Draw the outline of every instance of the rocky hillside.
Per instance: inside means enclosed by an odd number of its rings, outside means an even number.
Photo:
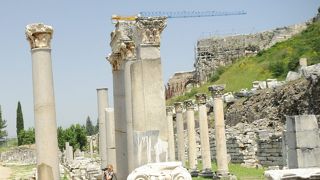
[[[276,121],[285,122],[285,115],[292,115],[313,114],[320,115],[320,64],[311,66],[307,67],[303,72],[304,78],[299,79],[295,81],[291,81],[284,85],[273,89],[267,89],[261,90],[249,98],[237,101],[233,104],[229,105],[226,110],[226,124],[230,125],[234,125],[240,122],[246,122],[250,123],[256,120],[266,118],[272,121]]]
[[[203,82],[208,81],[210,77],[218,67],[223,66],[229,65],[233,63],[238,59],[245,56],[258,54],[258,52],[269,48],[278,42],[284,41],[301,32],[306,28],[306,23],[299,24],[285,27],[278,28],[268,31],[253,34],[243,35],[239,35],[224,37],[215,37],[206,39],[202,39],[197,42],[197,47],[196,60],[194,65],[195,67],[195,74],[199,82]]]

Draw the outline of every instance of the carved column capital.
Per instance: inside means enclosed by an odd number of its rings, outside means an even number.
[[[206,94],[202,93],[197,94],[195,95],[197,103],[198,104],[202,105],[205,104],[206,104],[206,100],[207,98]]]
[[[166,114],[168,115],[172,115],[173,113],[173,111],[174,107],[172,106],[166,106]]]
[[[175,112],[178,113],[182,113],[183,109],[183,103],[181,102],[178,102],[174,103]]]
[[[129,40],[125,41],[122,41],[120,47],[120,51],[122,58],[123,59],[127,60],[131,60],[136,58],[135,45],[133,41]]]
[[[213,85],[208,87],[208,89],[211,93],[213,98],[214,97],[221,97],[222,95],[222,93],[225,88],[225,84],[220,84],[222,85]]]
[[[185,106],[187,110],[194,110],[194,104],[191,99],[184,101],[184,106]]]
[[[123,61],[120,53],[113,53],[111,54],[106,58],[110,63],[112,65],[112,69],[113,71],[117,71],[120,70],[121,65],[122,61]]]
[[[31,48],[31,49],[38,48],[50,48],[50,44],[52,37],[53,32],[53,28],[51,26],[45,25],[41,23],[33,23],[35,24],[30,24],[26,26],[26,30],[25,33],[28,41],[29,41]]]
[[[163,30],[166,26],[166,17],[138,17],[136,21],[136,27],[139,39],[139,43],[143,44],[160,45],[160,36]]]

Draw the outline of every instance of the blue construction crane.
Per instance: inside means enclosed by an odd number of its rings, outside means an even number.
[[[112,20],[115,21],[123,20],[124,21],[134,21],[138,18],[136,17],[158,17],[177,18],[184,18],[201,17],[220,16],[242,15],[248,14],[244,11],[232,11],[228,12],[222,11],[149,11],[142,11],[144,12],[140,12],[137,16],[124,16],[112,15]]]
[[[248,14],[244,11],[232,11],[228,12],[220,11],[156,11],[152,12],[145,11],[138,13],[138,16],[147,17],[158,17],[160,16],[170,18],[184,18],[201,17],[220,16],[240,15],[243,15]]]

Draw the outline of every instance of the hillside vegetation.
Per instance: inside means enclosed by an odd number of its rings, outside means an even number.
[[[297,70],[300,58],[308,58],[308,65],[320,63],[320,22],[316,21],[308,25],[307,29],[291,38],[285,41],[278,43],[266,50],[261,51],[255,56],[241,58],[234,64],[228,67],[221,69],[212,76],[210,81],[198,88],[193,89],[184,95],[167,100],[167,104],[169,105],[177,101],[182,101],[190,98],[194,98],[194,94],[199,93],[205,93],[209,94],[207,87],[212,84],[226,84],[226,91],[237,91],[243,88],[252,88],[252,82],[256,80],[265,80],[269,78],[276,78],[279,80],[284,80],[289,70]]]

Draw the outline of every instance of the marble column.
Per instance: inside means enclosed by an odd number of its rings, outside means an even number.
[[[175,150],[174,135],[173,118],[173,108],[175,108],[171,106],[167,106],[166,109],[167,116],[168,130],[168,141],[169,147],[168,145],[169,153],[169,161],[175,161]]]
[[[211,92],[213,97],[214,109],[215,132],[216,148],[216,152],[217,170],[215,176],[216,179],[232,179],[233,176],[229,173],[228,166],[227,146],[226,145],[225,126],[224,117],[222,93],[225,87],[225,85],[213,85],[208,88]]]
[[[110,45],[113,52],[108,56],[108,60],[112,66],[113,74],[114,109],[115,131],[116,159],[116,163],[119,168],[118,169],[117,177],[120,179],[126,179],[127,175],[134,169],[133,162],[135,155],[133,152],[133,134],[132,119],[131,88],[130,67],[132,62],[135,58],[135,48],[132,38],[132,29],[134,22],[120,21],[116,24],[116,28],[111,34],[111,41]]]
[[[168,127],[166,121],[165,98],[164,83],[162,77],[162,71],[160,53],[160,35],[166,24],[165,22],[165,18],[154,18],[138,17],[136,21],[134,32],[134,39],[137,55],[137,60],[132,63],[130,68],[131,84],[132,112],[132,119],[134,150],[135,157],[134,158],[136,168],[147,163],[160,162],[164,162],[168,161]]]
[[[195,129],[194,110],[194,103],[191,101],[193,100],[185,100],[184,103],[186,110],[187,125],[188,131],[188,145],[189,149],[188,156],[189,165],[189,169],[191,176],[195,177],[198,176],[197,164],[196,145],[196,133]]]
[[[26,26],[26,36],[31,46],[32,64],[33,88],[34,107],[35,129],[36,152],[38,175],[40,176],[42,172],[38,165],[44,164],[52,173],[55,180],[59,180],[59,167],[58,150],[57,129],[56,120],[55,103],[53,82],[53,78],[51,56],[51,49],[50,44],[53,32],[53,27],[39,23],[34,24],[30,24]]]
[[[112,108],[107,108],[105,109],[106,113],[106,117],[107,135],[107,164],[109,164],[113,165],[114,170],[117,174],[116,156],[116,152],[115,135],[115,130],[114,113],[114,109]]]
[[[178,102],[174,103],[174,105],[176,114],[176,118],[177,134],[178,152],[178,160],[182,162],[182,163],[185,168],[185,150],[184,133],[184,128],[183,113],[182,115],[183,109],[183,105],[181,102]]]
[[[199,116],[200,135],[201,151],[201,152],[203,168],[199,175],[205,177],[212,177],[213,175],[211,167],[211,159],[210,144],[209,140],[208,123],[207,111],[206,102],[206,94],[196,94],[196,98],[198,106],[199,112],[198,110]]]
[[[108,89],[106,88],[100,88],[98,89],[97,90],[98,106],[99,124],[99,153],[101,160],[101,168],[105,168],[107,165],[107,146],[106,127],[105,109],[108,107]]]

